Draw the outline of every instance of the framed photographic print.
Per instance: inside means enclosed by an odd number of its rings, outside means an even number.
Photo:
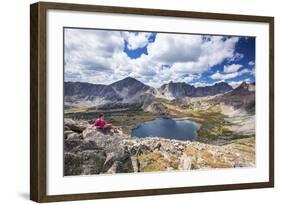
[[[44,202],[169,194],[274,187],[274,17],[133,8],[39,2],[31,5],[30,32],[31,91],[30,110],[31,125],[30,156],[30,183],[31,201]]]

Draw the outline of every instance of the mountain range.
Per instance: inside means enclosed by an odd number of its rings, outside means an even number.
[[[148,101],[152,101],[157,98],[161,98],[170,100],[186,98],[187,97],[198,97],[213,96],[219,94],[228,93],[232,93],[234,97],[235,95],[240,94],[246,93],[245,89],[249,91],[249,92],[254,91],[254,84],[243,83],[235,89],[234,89],[228,84],[224,82],[217,83],[213,85],[209,86],[201,87],[196,87],[192,85],[182,82],[171,82],[164,84],[159,88],[154,88],[143,83],[131,77],[128,77],[113,83],[109,85],[95,84],[80,82],[65,82],[64,87],[65,105],[77,105],[94,106],[98,106],[110,103],[143,103]],[[246,86],[250,86],[249,88]]]

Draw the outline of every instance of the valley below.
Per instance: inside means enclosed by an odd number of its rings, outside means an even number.
[[[101,88],[100,93],[90,93],[91,85],[87,85],[81,92],[81,84],[77,87],[66,86],[66,90],[64,113],[64,176],[75,175],[102,174],[157,171],[186,170],[221,168],[255,167],[255,97],[254,85],[244,83],[233,89],[224,84],[206,88],[195,88],[185,84],[172,83],[164,85],[157,90],[147,86],[138,81],[129,78],[117,83],[110,87]],[[162,119],[190,120],[198,125],[195,137],[190,140],[189,136],[180,140],[171,135],[168,139],[156,135],[137,138],[132,131],[145,122]],[[100,112],[104,113],[106,121],[118,127],[117,129],[104,130],[95,128],[92,125]],[[81,95],[86,90],[88,95]],[[105,94],[103,89],[107,90]]]

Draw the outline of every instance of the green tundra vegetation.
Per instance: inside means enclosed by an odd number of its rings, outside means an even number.
[[[107,109],[96,109],[95,107],[87,108],[65,107],[65,117],[75,119],[81,119],[86,120],[91,123],[97,118],[99,112],[103,112],[105,114],[107,122],[111,123],[117,126],[122,126],[123,130],[126,134],[131,134],[131,130],[136,126],[141,123],[148,121],[153,120],[160,117],[170,117],[182,119],[189,119],[194,121],[200,124],[200,128],[197,132],[197,136],[196,140],[200,142],[208,143],[217,142],[219,139],[222,144],[226,143],[231,140],[249,137],[254,136],[244,135],[238,134],[233,132],[230,128],[232,125],[231,119],[227,116],[223,114],[219,106],[211,106],[206,109],[194,108],[183,108],[180,103],[176,101],[171,102],[163,101],[160,104],[166,108],[166,113],[155,113],[142,110],[139,106],[131,106],[127,108]]]

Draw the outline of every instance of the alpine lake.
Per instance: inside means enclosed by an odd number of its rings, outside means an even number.
[[[141,138],[152,136],[162,137],[167,139],[186,140],[192,141],[196,139],[197,133],[198,128],[199,130],[199,125],[196,123],[190,120],[179,120],[175,118],[159,118],[154,120],[153,120],[142,123],[132,129],[132,136],[136,137]]]

